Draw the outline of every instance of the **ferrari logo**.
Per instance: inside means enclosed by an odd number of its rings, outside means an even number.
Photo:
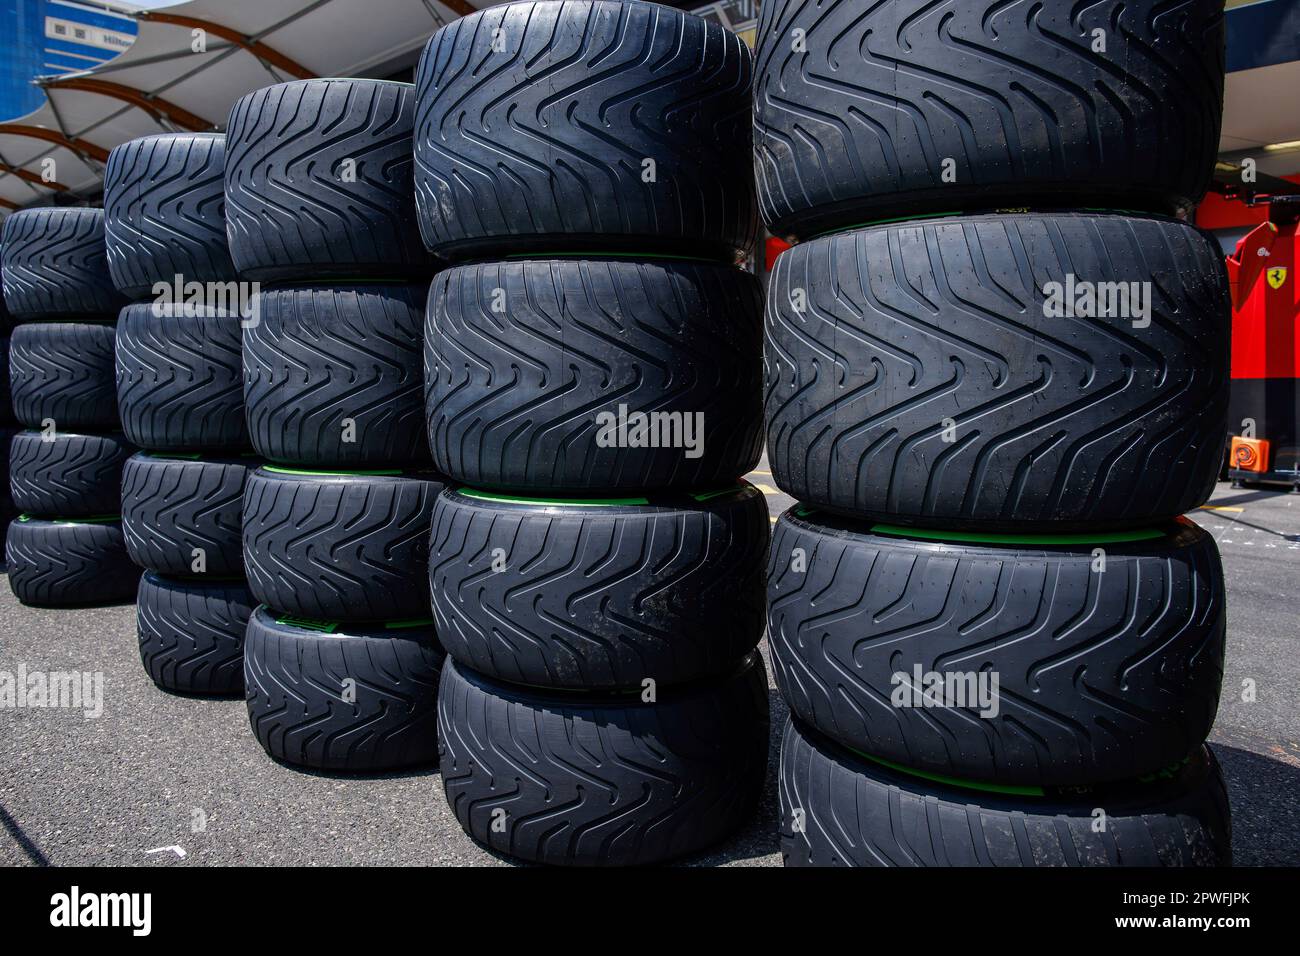
[[[1267,270],[1266,275],[1269,286],[1275,290],[1279,289],[1286,281],[1288,271],[1286,267],[1274,267]]]

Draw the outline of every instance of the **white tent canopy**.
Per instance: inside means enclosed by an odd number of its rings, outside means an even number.
[[[487,0],[193,0],[153,11],[135,11],[140,30],[132,49],[94,69],[42,79],[47,102],[29,115],[0,124],[0,216],[19,206],[46,202],[55,190],[89,191],[100,185],[107,151],[131,139],[160,131],[224,128],[231,105],[241,95],[264,86],[305,76],[363,75],[417,52],[440,26],[476,8],[490,5]]]

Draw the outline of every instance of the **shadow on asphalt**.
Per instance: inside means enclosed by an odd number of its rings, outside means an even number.
[[[1281,487],[1275,489],[1233,489],[1226,495],[1214,498],[1210,503],[1210,509],[1227,506],[1239,506],[1264,500],[1290,497],[1296,493],[1289,488]]]
[[[0,825],[14,840],[29,862],[36,866],[50,866],[49,860],[36,844],[28,837],[26,833],[13,817],[0,804]]]
[[[400,770],[381,772],[366,772],[312,768],[288,762],[267,754],[268,759],[283,769],[299,775],[339,781],[379,781],[429,777],[437,775],[439,768],[437,762],[417,765]]]
[[[1300,866],[1300,821],[1297,817],[1295,795],[1300,792],[1300,766],[1221,743],[1212,743],[1211,747],[1222,766],[1228,789],[1232,820],[1233,863],[1237,866]]]

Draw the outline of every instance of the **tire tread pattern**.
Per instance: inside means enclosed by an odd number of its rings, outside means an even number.
[[[1225,866],[1231,862],[1231,826],[1226,786],[1217,761],[1207,749],[1166,783],[1135,784],[1113,790],[1042,798],[1017,798],[953,788],[892,772],[852,756],[788,720],[782,741],[779,776],[782,857],[786,866],[1142,867]],[[1106,811],[1106,829],[1097,833],[1093,811],[1099,807]],[[802,832],[794,832],[795,809],[802,811]]]
[[[1206,502],[1218,474],[1227,424],[1230,301],[1224,261],[1213,239],[1188,224],[1168,220],[1083,213],[966,217],[881,226],[799,244],[777,258],[768,304],[765,370],[767,443],[775,481],[794,498],[816,506],[896,523],[1013,531],[1046,522],[1055,530],[1095,530],[1171,519]],[[1150,284],[1149,327],[1124,317],[1047,318],[1044,288],[1067,281]]]
[[[264,607],[252,612],[245,645],[245,686],[250,725],[258,741],[271,757],[294,765],[330,771],[381,772],[437,762],[437,692],[443,656],[431,629],[348,629],[327,633],[280,622]],[[345,701],[345,680],[355,681],[355,702]]]
[[[375,477],[361,475],[321,477],[286,475],[258,468],[248,476],[243,511],[244,560],[250,587],[258,601],[278,611],[309,618],[356,622],[424,618],[430,615],[428,566],[430,525],[435,500],[443,486],[433,474]]]
[[[132,601],[136,594],[140,572],[131,562],[126,552],[120,522],[55,522],[31,518],[11,521],[6,541],[6,562],[10,588],[21,603],[29,606],[55,608],[92,606]]]
[[[470,484],[533,494],[678,488],[712,488],[734,481],[757,465],[762,443],[761,393],[762,291],[754,276],[729,266],[696,263],[548,260],[467,265],[440,272],[431,288],[425,332],[425,396],[432,453],[438,470]],[[702,416],[700,456],[689,458],[685,449],[603,443],[598,415],[617,414],[622,405],[630,412]]]
[[[103,209],[43,207],[15,212],[7,217],[0,228],[0,275],[7,309],[17,319],[84,316],[113,314],[127,302],[115,289],[108,269],[105,242],[104,213]]]
[[[867,5],[816,0],[767,0],[761,5],[755,64],[755,170],[762,213],[773,233],[803,238],[858,223],[926,212],[1014,207],[1089,207],[1177,213],[1197,204],[1209,187],[1220,136],[1225,64],[1223,4],[1217,0],[1103,0],[1086,4],[1044,4],[1010,0],[898,0]]]
[[[751,55],[743,41],[719,25],[665,6],[633,2],[513,2],[460,18],[436,33],[425,49],[417,71],[416,164],[415,185],[420,227],[428,249],[448,257],[603,248],[693,252],[732,259],[755,242],[757,216],[747,144],[751,142]]]
[[[296,464],[346,467],[429,461],[424,415],[421,340],[426,288],[423,284],[365,285],[342,284],[261,291],[259,323],[243,331],[244,396],[250,438],[257,452],[269,460]]]
[[[766,502],[759,490],[747,485],[741,492],[699,503],[683,495],[680,503],[559,508],[495,503],[444,491],[435,504],[430,549],[430,579],[435,620],[442,644],[451,656],[489,678],[533,686],[580,690],[641,690],[647,678],[664,687],[725,674],[758,644],[765,624],[764,574],[770,536]]]
[[[229,282],[236,277],[228,249],[224,208],[225,135],[217,133],[171,133],[135,138],[111,150],[104,180],[105,232],[108,269],[119,292],[136,301],[150,294],[156,282],[173,283],[178,275],[186,282]]]
[[[408,84],[355,79],[312,79],[271,85],[237,99],[229,116],[225,178],[227,230],[231,257],[242,279],[265,281],[292,279],[318,280],[326,276],[364,276],[379,278],[432,273],[432,262],[422,246],[416,221],[412,182],[414,91]]]
[[[122,470],[134,450],[123,435],[91,435],[57,432],[46,442],[41,432],[24,431],[15,434],[10,446],[9,484],[17,510],[28,514],[55,517],[90,517],[118,513],[121,502]]]
[[[244,569],[241,526],[244,490],[248,474],[256,462],[245,460],[204,460],[158,456],[143,453],[132,456],[124,466],[121,487],[122,523],[128,552],[135,563],[158,574],[181,578],[243,577]],[[195,571],[195,548],[202,550],[204,571]]]
[[[48,322],[26,323],[14,330],[10,346],[10,379],[15,416],[27,428],[43,428],[46,419],[52,419],[58,431],[117,431],[121,428],[116,399],[114,360],[114,323],[98,322]]]
[[[1121,544],[1061,546],[951,544],[861,532],[850,524],[786,513],[778,521],[768,572],[769,642],[778,685],[796,717],[842,745],[924,772],[1007,785],[1079,786],[1144,776],[1182,760],[1203,745],[1217,714],[1225,656],[1225,600],[1221,561],[1212,536],[1190,523],[1174,526],[1164,538]],[[996,675],[996,695],[945,706],[898,706],[899,678],[920,692],[926,674]]]
[[[154,315],[150,304],[134,304],[123,309],[118,322],[115,350],[115,384],[123,430],[139,446],[153,450],[241,451],[251,447],[244,409],[241,317],[207,309],[200,315]]]
[[[472,837],[496,850],[528,861],[560,865],[628,865],[657,863],[697,851],[728,835],[750,817],[759,799],[767,767],[768,713],[766,682],[761,660],[756,654],[728,677],[698,686],[678,696],[661,695],[656,703],[540,697],[524,689],[489,682],[448,659],[439,695],[440,764],[446,797],[462,826]],[[504,832],[492,825],[504,810]]]
[[[203,695],[243,694],[243,642],[254,603],[245,583],[237,581],[215,582],[181,581],[146,572],[141,579],[137,599],[137,625],[139,649],[144,668],[156,685],[172,692]]]

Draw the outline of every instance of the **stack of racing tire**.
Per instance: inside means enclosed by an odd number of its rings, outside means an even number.
[[[755,71],[755,163],[762,212],[771,230],[798,243],[777,259],[768,294],[765,391],[768,451],[776,484],[801,502],[778,520],[769,567],[769,637],[779,687],[793,712],[782,743],[779,789],[786,865],[1203,865],[1230,860],[1228,807],[1221,771],[1204,745],[1217,709],[1224,654],[1224,587],[1214,540],[1183,516],[1211,494],[1224,446],[1230,321],[1226,270],[1214,240],[1180,219],[1208,188],[1218,141],[1223,81],[1223,9],[1217,0],[1109,0],[1085,5],[905,0],[873,5],[768,0],[762,6]]]
[[[429,571],[437,631],[448,653],[439,699],[440,765],[446,796],[463,828],[483,845],[524,860],[561,865],[643,865],[695,852],[736,830],[757,804],[767,766],[768,708],[765,666],[756,650],[763,628],[763,572],[770,533],[764,498],[740,477],[755,466],[761,450],[761,291],[756,279],[733,264],[754,240],[757,221],[749,159],[751,58],[742,41],[719,26],[662,6],[632,2],[528,2],[496,6],[445,26],[426,46],[417,74],[416,195],[420,226],[428,249],[455,264],[434,278],[424,339],[428,431],[435,466],[449,478],[434,513]]]
[[[121,310],[116,341],[117,401],[126,437],[143,450],[128,459],[122,473],[122,515],[127,551],[144,572],[137,595],[137,628],[140,656],[147,673],[159,688],[178,693],[219,696],[241,693],[243,686],[242,644],[252,602],[244,577],[240,525],[244,484],[252,465],[242,399],[241,310],[225,233],[223,186],[225,137],[214,133],[177,133],[142,137],[111,151],[105,174],[106,243],[109,269],[118,291],[133,301]]]
[[[252,730],[268,755],[291,764],[328,771],[380,772],[437,760],[436,693],[443,655],[433,632],[427,584],[428,535],[434,502],[443,484],[429,468],[423,421],[421,354],[423,312],[432,266],[416,227],[412,178],[413,89],[407,83],[317,78],[263,88],[236,101],[227,128],[225,191],[230,252],[241,280],[260,284],[243,337],[244,394],[251,444],[269,463],[250,474],[243,502],[244,561],[256,608],[249,622],[245,647],[246,696]]]
[[[17,515],[9,525],[5,554],[10,587],[21,603],[41,607],[79,607],[124,602],[134,597],[139,574],[127,557],[120,514],[120,481],[123,464],[133,449],[121,433],[113,385],[113,344],[117,310],[123,301],[110,280],[104,248],[104,210],[66,207],[23,210],[6,217],[3,227],[2,271],[5,306],[17,324],[9,338],[9,381],[13,413],[22,429],[12,436],[8,456],[9,488]]]
[[[15,422],[9,384],[9,339],[12,327],[12,319],[5,305],[0,285],[0,565],[4,565],[4,545],[10,523],[17,515],[13,505],[9,481],[9,459],[11,443],[15,433]]]

